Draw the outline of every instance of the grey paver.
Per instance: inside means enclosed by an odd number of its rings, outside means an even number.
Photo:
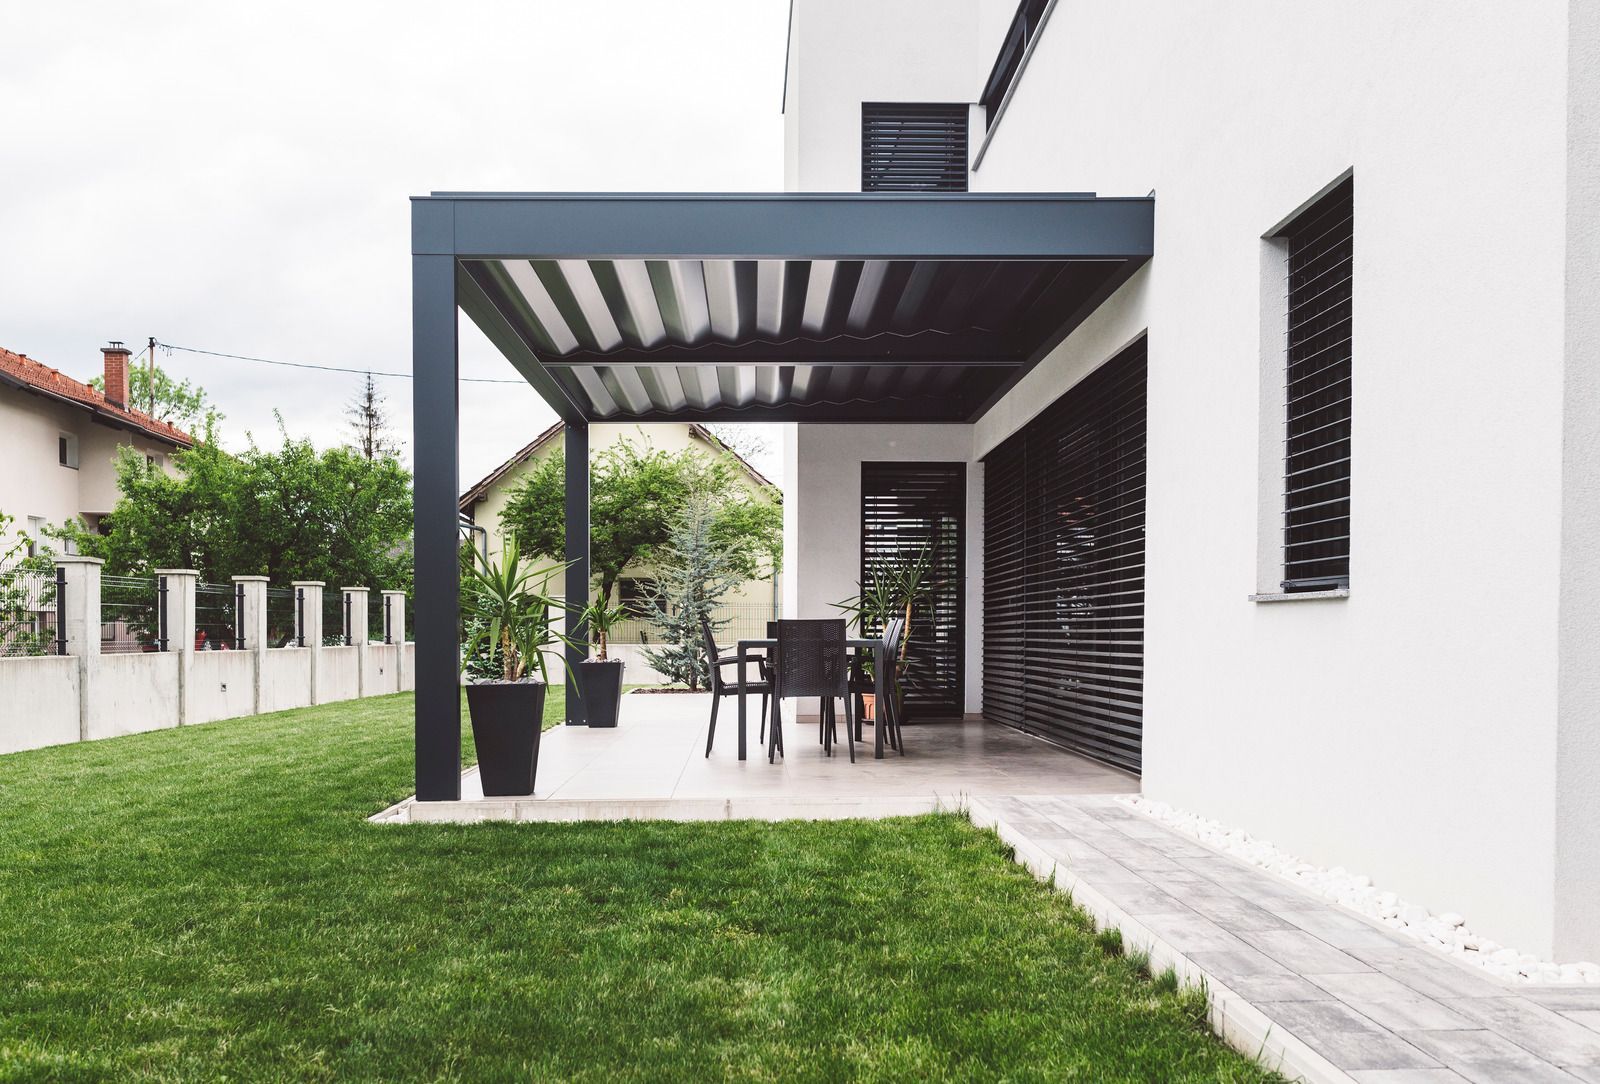
[[[1467,1030],[1480,1026],[1451,1009],[1438,1000],[1417,996],[1410,999],[1371,1002],[1358,999],[1345,1001],[1354,1009],[1385,1028],[1400,1033],[1419,1030]]]
[[[1595,1032],[1600,1034],[1600,1009],[1590,1009],[1588,1010],[1575,1010],[1562,1012],[1561,1015]]]
[[[1237,933],[1243,940],[1297,972],[1310,975],[1372,971],[1371,966],[1304,931],[1292,930],[1244,930]]]
[[[1274,1021],[1287,1029],[1338,1067],[1344,1069],[1408,1069],[1440,1067],[1440,1062],[1397,1035],[1381,1027],[1339,1001],[1311,1001],[1262,1002],[1258,1007]]]
[[[1451,1007],[1479,1024],[1559,1065],[1588,1065],[1600,1067],[1600,1036],[1574,1021],[1521,997],[1509,996],[1490,999],[1464,999],[1449,1003]]]
[[[1481,1084],[1546,1084],[1572,1084],[1576,1078],[1550,1062],[1538,1057],[1504,1037],[1485,1030],[1410,1031],[1405,1037],[1417,1047],[1469,1080]]]
[[[1359,1084],[1466,1084],[1466,1079],[1448,1068],[1434,1068],[1432,1069],[1403,1069],[1361,1070],[1353,1071],[1348,1075]]]
[[[1182,892],[1178,893],[1193,910],[1211,919],[1224,928],[1234,932],[1244,931],[1285,930],[1293,928],[1286,920],[1231,893]]]
[[[1191,912],[1184,914],[1164,914],[1144,916],[1139,920],[1150,930],[1180,952],[1187,954],[1194,952],[1236,950],[1248,947],[1242,940],[1202,916]]]

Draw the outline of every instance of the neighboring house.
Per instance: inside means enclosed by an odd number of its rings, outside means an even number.
[[[563,426],[557,422],[460,496],[460,509],[464,522],[471,525],[474,540],[490,557],[499,557],[503,543],[500,516],[517,484],[543,460],[561,449]],[[673,454],[690,448],[708,456],[731,456],[739,466],[741,483],[758,500],[769,503],[778,499],[775,486],[701,424],[667,423],[647,425],[591,425],[592,455],[615,444],[630,443],[641,450],[647,447]],[[745,581],[724,599],[726,617],[738,618],[741,626],[775,617],[779,596],[779,576]],[[643,562],[630,566],[618,582],[615,601],[641,615],[654,583],[650,564]],[[650,634],[643,621],[628,621],[620,632],[619,642],[629,642]],[[762,635],[762,628],[744,634]]]
[[[1467,915],[1476,931],[1544,959],[1600,960],[1600,186],[1600,7],[1593,0],[1465,7],[1420,1],[1087,4],[1031,0],[793,0],[784,96],[787,195],[441,194],[412,202],[418,390],[449,405],[418,438],[419,459],[456,441],[457,308],[476,322],[571,423],[786,421],[784,615],[832,618],[871,554],[945,537],[936,634],[923,636],[945,703],[1139,773],[1130,789],[1253,834],[1321,866],[1357,870],[1406,898]],[[449,686],[458,647],[445,629],[419,635],[418,797],[457,794],[460,698]],[[418,596],[451,586],[452,487],[418,477]]]
[[[7,466],[0,474],[0,509],[16,519],[13,529],[25,530],[36,537],[43,524],[58,525],[76,516],[92,530],[118,499],[114,461],[120,447],[128,446],[170,471],[174,452],[191,447],[193,439],[185,432],[134,409],[128,404],[128,376],[131,352],[118,342],[102,348],[105,394],[32,358],[0,347],[0,449]]]

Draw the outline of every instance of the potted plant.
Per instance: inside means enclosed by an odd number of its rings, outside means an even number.
[[[895,684],[895,706],[898,718],[905,720],[905,676],[911,664],[909,649],[913,636],[913,615],[918,604],[926,600],[936,586],[937,551],[934,543],[930,542],[914,553],[900,553],[880,558],[868,568],[866,581],[858,583],[858,594],[833,605],[851,617],[863,638],[879,634],[892,617],[902,617],[905,623],[896,660],[896,669],[900,679]],[[875,694],[864,694],[865,718],[875,719]],[[874,661],[869,657],[861,661],[865,676],[874,677]]]
[[[474,550],[466,567],[467,587],[461,603],[469,634],[467,653],[481,665],[468,667],[467,700],[483,791],[487,797],[533,794],[548,675],[546,658],[566,644],[566,638],[552,629],[549,617],[554,601],[542,591],[546,581],[563,566],[534,568],[523,565],[516,540],[508,539],[500,564]]]
[[[581,613],[580,621],[586,623],[597,657],[577,664],[577,683],[584,705],[587,723],[592,728],[617,727],[623,684],[624,660],[608,658],[609,632],[628,616],[624,607],[608,607],[606,597],[600,596]]]

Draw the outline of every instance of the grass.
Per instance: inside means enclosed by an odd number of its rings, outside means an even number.
[[[1203,998],[1103,945],[1082,913],[1010,862],[1000,842],[951,815],[878,822],[419,826],[371,826],[364,817],[410,792],[410,697],[401,695],[0,757],[0,1080],[705,1080],[974,1079],[1122,1081],[1269,1080],[1206,1030]]]

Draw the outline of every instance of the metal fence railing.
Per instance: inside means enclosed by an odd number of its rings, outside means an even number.
[[[290,587],[277,588],[269,587],[266,592],[267,630],[267,647],[274,648],[297,646],[296,637],[297,589]]]
[[[371,643],[399,643],[404,635],[406,599],[402,596],[393,596],[392,612],[385,607],[390,605],[390,596],[386,596],[376,589],[369,593],[369,638]]]
[[[56,573],[49,559],[25,558],[0,565],[0,657],[38,656],[55,653],[56,603]]]
[[[323,610],[323,646],[342,646],[346,644],[347,612],[342,591],[324,588],[322,604]]]
[[[235,650],[247,646],[239,642],[238,622],[242,605],[242,585],[198,583],[195,588],[196,626],[195,650]]]
[[[760,638],[766,636],[766,623],[780,617],[779,609],[774,602],[738,602],[724,604],[714,609],[711,615],[718,641],[731,643],[739,639]],[[627,619],[614,628],[610,636],[611,643],[652,646],[660,644],[664,639],[661,627],[642,614]]]
[[[161,585],[158,577],[142,576],[108,576],[101,577],[101,649],[102,654],[131,653],[163,650],[161,620]]]

